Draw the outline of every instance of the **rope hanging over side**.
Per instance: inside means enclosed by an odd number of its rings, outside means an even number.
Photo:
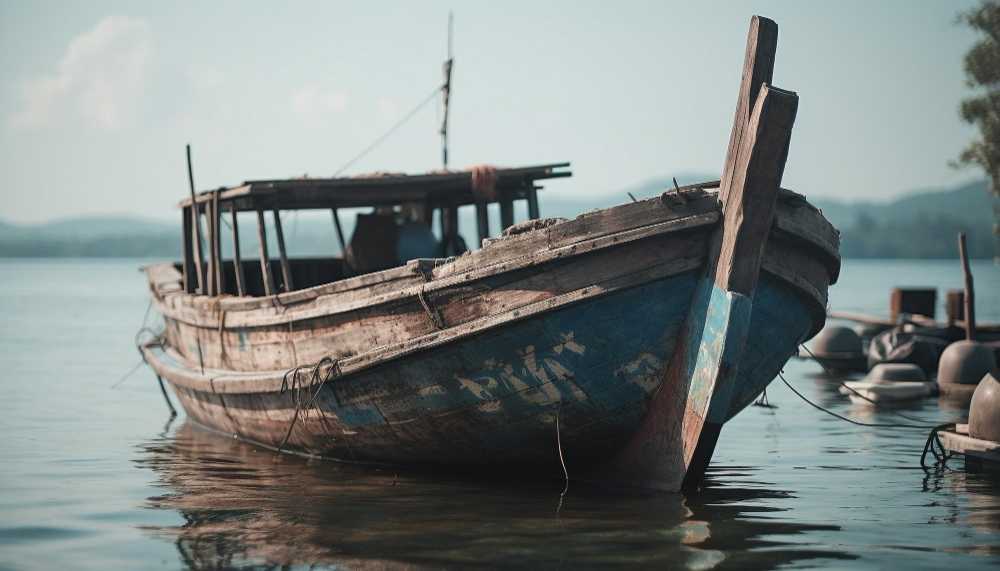
[[[557,517],[561,509],[566,494],[569,488],[569,477],[567,468],[564,459],[561,444],[561,435],[560,422],[562,401],[560,400],[557,408],[555,421],[557,437],[557,445],[559,457],[566,483],[564,489],[560,495],[559,501],[556,512]]]
[[[307,419],[309,410],[315,407],[317,399],[326,383],[341,376],[340,367],[340,361],[325,357],[314,365],[302,365],[289,370],[285,373],[279,394],[290,393],[295,408],[293,416],[285,436],[276,450],[276,454],[281,452],[288,441],[301,414],[303,418],[303,422]]]

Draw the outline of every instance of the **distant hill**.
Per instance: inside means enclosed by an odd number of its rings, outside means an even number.
[[[118,257],[173,258],[180,252],[180,235],[173,226],[159,221],[122,217],[80,217],[33,225],[16,225],[0,220],[0,257]]]
[[[971,255],[978,258],[991,258],[997,253],[997,240],[993,232],[993,210],[998,204],[986,191],[986,181],[978,181],[955,188],[920,191],[888,202],[848,202],[819,198],[812,201],[842,233],[842,255],[847,258],[953,258],[957,256],[956,233],[966,231]],[[28,226],[0,221],[0,257],[138,257],[150,259],[179,259],[181,252],[180,224],[128,217],[81,217]],[[571,218],[583,212],[628,202],[628,192],[639,199],[657,195],[673,184],[671,177],[663,177],[619,191],[574,198],[547,189],[540,194],[541,215]],[[282,217],[289,252],[300,257],[340,254],[329,213],[306,212]],[[460,210],[460,226],[469,245],[476,241],[474,209],[467,207]],[[255,257],[257,249],[255,232],[244,230],[240,249],[247,258]],[[712,175],[684,174],[677,177],[681,185],[718,178]],[[341,216],[347,237],[353,232],[353,222],[345,211]],[[253,228],[253,217],[240,215],[240,227]],[[274,233],[269,231],[269,249],[276,252]],[[224,233],[223,254],[229,256],[228,235]],[[527,216],[522,207],[515,213],[519,220]]]
[[[990,258],[997,255],[997,236],[993,233],[994,210],[1000,206],[997,200],[988,193],[986,180],[981,180],[950,189],[926,190],[905,196],[889,202],[848,202],[820,199],[812,201],[842,233],[841,254],[847,258],[957,258],[957,232],[966,232],[970,256],[977,258]]]

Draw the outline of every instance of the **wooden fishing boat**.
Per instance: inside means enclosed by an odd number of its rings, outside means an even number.
[[[801,196],[780,188],[798,96],[769,86],[778,27],[768,19],[753,17],[734,127],[721,180],[667,190],[664,195],[587,213],[572,220],[538,218],[538,180],[569,176],[565,164],[409,176],[259,181],[194,195],[184,202],[185,262],[146,267],[152,300],[166,322],[159,336],[141,347],[146,360],[170,386],[192,421],[270,448],[357,463],[564,474],[613,484],[671,490],[698,483],[724,423],[759,396],[802,341],[818,332],[826,320],[827,287],[836,281],[840,266],[838,232]],[[360,215],[343,257],[290,260],[285,253],[279,210],[331,209],[339,231],[338,208],[374,207],[374,214]],[[400,259],[402,250],[427,241],[431,220],[440,220],[438,249],[460,251],[457,210],[467,204],[476,208],[482,248],[452,257]],[[262,261],[240,260],[235,212],[256,212]],[[236,256],[222,261],[220,214],[229,211]],[[263,220],[272,210],[281,269],[272,269]],[[487,206],[498,202],[503,233],[490,239]],[[513,223],[516,201],[527,201],[529,221]],[[205,214],[208,251],[202,252],[198,219]]]

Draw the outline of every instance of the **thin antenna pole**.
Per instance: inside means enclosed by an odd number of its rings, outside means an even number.
[[[450,11],[448,25],[448,56],[444,64],[444,83],[442,88],[443,100],[442,119],[440,131],[442,138],[442,151],[443,165],[444,169],[448,169],[448,137],[447,133],[448,111],[448,107],[450,92],[450,83],[453,60],[452,54],[453,44],[453,15]]]
[[[195,239],[194,249],[196,266],[196,271],[199,293],[204,294],[204,281],[202,263],[202,246],[200,216],[200,209],[197,204],[196,199],[191,156],[191,147],[189,143],[186,147],[187,163],[189,178],[190,193],[194,227]]]

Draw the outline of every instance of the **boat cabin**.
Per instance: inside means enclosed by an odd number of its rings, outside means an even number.
[[[402,266],[412,259],[456,256],[471,248],[459,234],[458,207],[475,205],[479,241],[490,237],[488,205],[499,203],[499,228],[503,231],[514,224],[514,201],[526,201],[529,220],[538,219],[538,180],[570,177],[569,162],[516,168],[496,168],[485,164],[463,171],[447,171],[416,175],[379,173],[341,178],[320,179],[254,180],[235,187],[202,192],[182,201],[184,261],[180,266],[186,293],[207,295],[266,296],[299,290],[359,275]],[[329,210],[342,256],[291,259],[286,251],[280,212],[295,210]],[[241,261],[236,212],[256,212],[259,260]],[[357,215],[352,236],[348,237],[343,232],[340,209],[371,209]],[[266,217],[272,217],[278,248],[277,266],[268,250]],[[233,259],[222,260],[222,234],[231,234]],[[432,227],[434,220],[440,221],[437,236]]]

